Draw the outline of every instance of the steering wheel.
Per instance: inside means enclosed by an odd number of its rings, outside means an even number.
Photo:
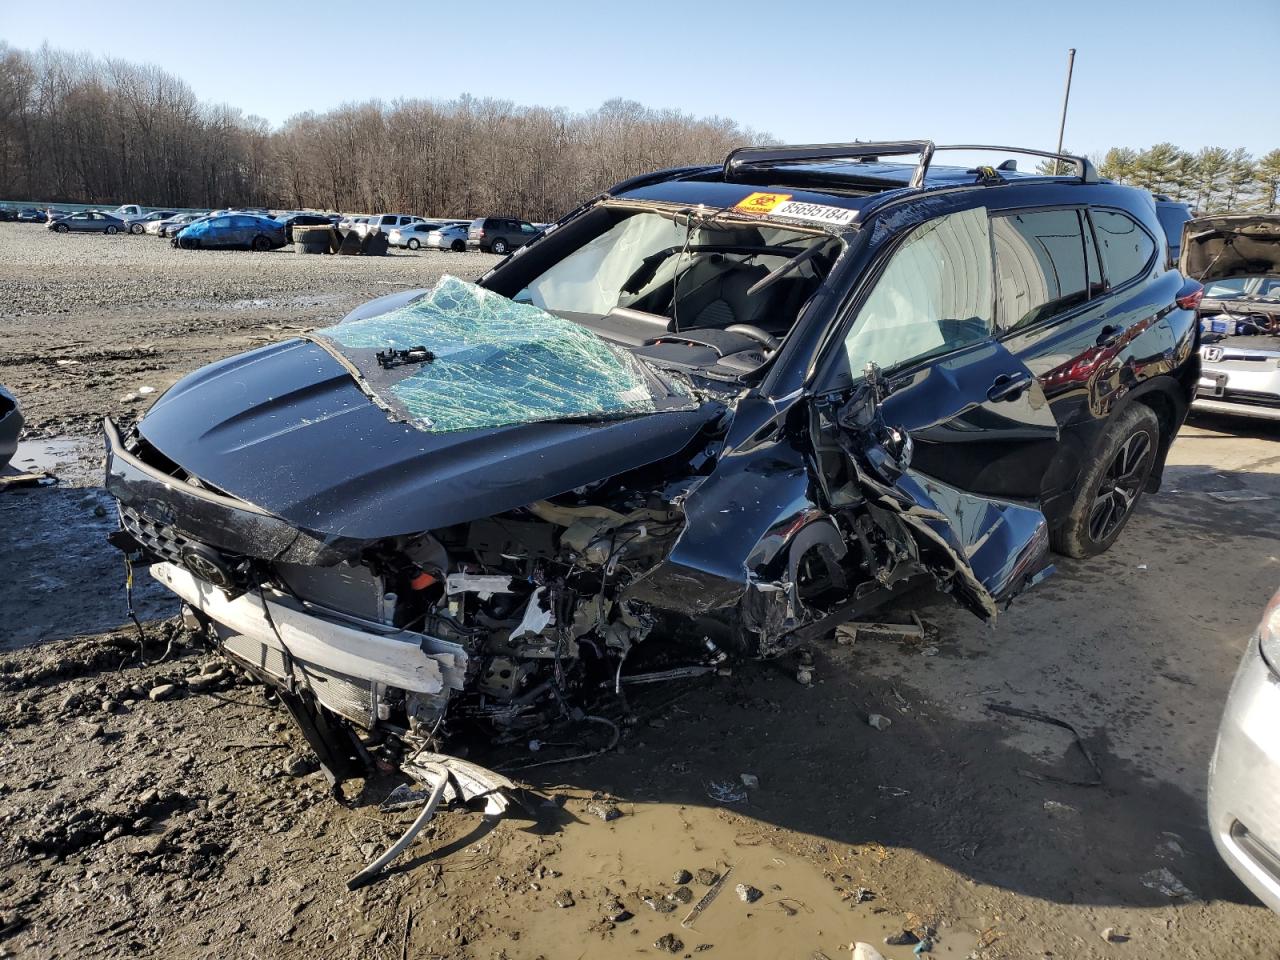
[[[781,344],[779,340],[762,329],[753,325],[745,324],[733,324],[724,328],[725,332],[736,333],[747,337],[761,344],[765,351],[771,353],[777,350]]]

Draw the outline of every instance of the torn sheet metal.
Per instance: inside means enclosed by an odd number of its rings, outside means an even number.
[[[908,432],[885,424],[875,375],[842,411],[840,442],[848,454],[858,482],[872,507],[891,513],[904,523],[919,546],[923,561],[946,588],[953,589],[958,599],[981,619],[990,621],[1014,595],[1053,572],[1048,560],[1049,540],[1047,521],[1034,505],[970,494],[910,468],[913,444]]]
[[[654,412],[669,395],[632,355],[605,342],[583,327],[527,303],[521,303],[447,275],[427,293],[398,309],[316,331],[310,337],[351,365],[368,392],[397,418],[429,432],[449,432],[564,419],[603,419]]]
[[[468,659],[460,646],[448,644],[449,652],[429,652],[423,647],[424,636],[403,630],[387,636],[351,627],[303,612],[282,597],[267,598],[265,613],[262,599],[255,594],[246,594],[231,600],[220,590],[194,578],[187,570],[170,563],[155,563],[151,568],[152,576],[210,619],[281,653],[335,672],[423,694],[440,694],[448,688],[461,689]]]

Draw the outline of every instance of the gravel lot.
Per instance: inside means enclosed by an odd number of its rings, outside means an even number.
[[[407,254],[367,259],[178,251],[150,237],[55,236],[40,228],[0,223],[0,379],[23,397],[37,442],[23,452],[57,464],[58,486],[0,493],[0,843],[0,957],[417,957],[490,958],[668,956],[655,942],[671,933],[685,956],[846,958],[851,940],[873,941],[892,960],[912,958],[912,947],[881,944],[899,927],[933,926],[938,958],[1274,957],[1277,923],[1220,865],[1204,827],[1205,774],[1222,702],[1246,638],[1280,578],[1280,430],[1244,422],[1196,419],[1174,444],[1164,492],[1145,501],[1114,550],[1092,562],[1067,562],[988,630],[927,589],[884,615],[904,620],[907,606],[937,624],[936,650],[883,638],[814,647],[816,684],[800,686],[792,662],[735,665],[731,677],[646,690],[617,752],[586,762],[526,771],[529,808],[494,824],[466,811],[443,813],[384,881],[352,894],[344,883],[414,815],[378,809],[396,778],[349,785],[345,804],[331,800],[282,710],[265,703],[260,689],[224,672],[184,638],[162,593],[142,591],[146,646],[126,624],[119,559],[101,541],[111,522],[98,482],[97,418],[139,415],[147,399],[122,399],[144,385],[161,389],[201,363],[335,319],[365,299],[450,272],[472,278],[492,261],[479,255]],[[734,867],[727,888],[690,930],[679,924],[688,907],[658,913],[638,895],[676,893],[675,872]],[[989,712],[990,701],[1043,710],[1076,724],[1104,772],[1099,788],[1039,782],[1025,772],[1081,777],[1081,759],[1065,732]],[[742,799],[719,803],[709,794],[748,773],[760,780]],[[591,812],[602,796],[623,814],[606,823]],[[764,892],[752,905],[734,895],[737,882]],[[866,725],[869,712],[893,720],[883,732]],[[1169,897],[1165,871],[1187,890]],[[1242,490],[1265,499],[1225,503]]]
[[[266,253],[178,250],[162,239],[132,235],[56,234],[39,225],[0,223],[0,335],[5,346],[0,358],[0,381],[22,396],[32,436],[52,436],[89,432],[102,415],[128,415],[136,401],[123,399],[145,385],[161,390],[185,373],[219,357],[336,320],[360,303],[407,286],[430,286],[445,272],[472,280],[498,259],[485,254],[397,251],[385,257],[303,256],[287,248]]]

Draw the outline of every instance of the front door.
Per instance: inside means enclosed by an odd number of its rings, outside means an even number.
[[[844,470],[822,472],[851,482],[892,537],[906,530],[914,542],[918,561],[960,601],[984,619],[993,619],[1000,605],[1048,571],[1048,529],[1038,501],[1044,475],[1057,449],[1059,428],[1039,382],[1027,366],[996,339],[990,227],[986,208],[975,208],[931,220],[912,229],[896,247],[854,312],[843,339],[843,373],[835,381],[853,384],[817,397],[818,430],[842,452]]]

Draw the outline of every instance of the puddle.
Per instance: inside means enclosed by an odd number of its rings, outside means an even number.
[[[103,476],[101,440],[91,437],[66,437],[20,442],[10,467],[23,471],[45,470],[59,479],[56,485],[15,489],[0,493],[0,609],[21,612],[0,624],[0,649],[13,649],[25,645],[111,629],[128,622],[122,554],[106,542],[106,536],[118,526],[113,499],[100,486]],[[171,594],[145,574],[137,576],[134,600],[139,616],[145,619],[174,615],[178,606]]]
[[[503,917],[502,925],[518,929],[521,956],[587,957],[628,955],[669,956],[654,942],[671,933],[684,944],[674,955],[687,957],[715,947],[713,955],[844,959],[855,941],[871,943],[889,960],[913,960],[912,946],[885,946],[884,938],[901,930],[904,917],[893,911],[875,912],[882,905],[876,900],[855,904],[849,895],[861,886],[874,888],[870,879],[875,855],[831,844],[830,861],[825,869],[804,858],[778,849],[767,840],[777,829],[715,808],[643,803],[609,824],[589,819],[566,826],[559,852],[546,858],[543,865],[563,875],[538,881],[542,890]],[[636,895],[642,892],[662,896],[675,890],[674,872],[707,868],[723,873],[733,867],[715,899],[686,927],[681,924],[709,887],[690,881],[692,904],[677,903],[673,912],[657,913]],[[950,916],[928,957],[961,960],[975,948],[976,938],[967,925]],[[603,921],[611,893],[635,916],[609,930]],[[734,888],[741,883],[755,887],[763,894],[755,903],[744,903]],[[571,909],[555,906],[554,897],[567,888],[577,901]]]

